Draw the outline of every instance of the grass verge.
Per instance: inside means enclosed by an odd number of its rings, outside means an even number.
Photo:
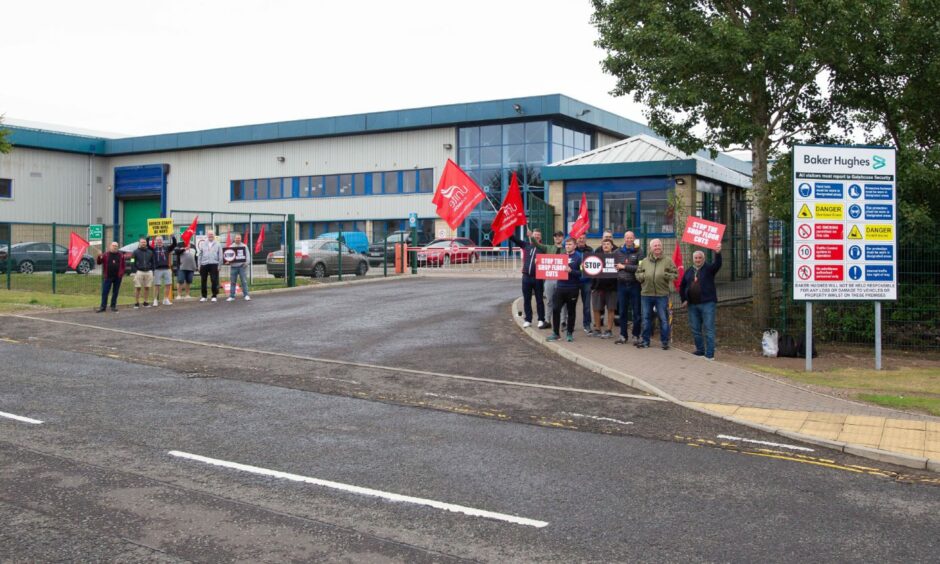
[[[906,411],[918,411],[927,413],[936,416],[940,416],[940,398],[913,396],[886,395],[878,394],[858,394],[857,399],[890,408]]]

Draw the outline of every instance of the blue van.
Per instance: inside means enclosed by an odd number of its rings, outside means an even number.
[[[359,253],[365,254],[368,250],[369,244],[368,238],[364,232],[354,231],[346,231],[342,232],[329,232],[318,236],[317,238],[336,240],[341,233],[347,247]]]

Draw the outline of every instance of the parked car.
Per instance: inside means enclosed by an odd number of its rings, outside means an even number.
[[[337,240],[339,235],[341,234],[346,245],[355,251],[363,254],[367,253],[369,246],[368,236],[364,232],[358,231],[344,231],[342,232],[329,232],[318,236],[317,239],[330,239]]]
[[[416,256],[417,266],[446,266],[451,264],[474,263],[478,261],[480,256],[473,241],[466,238],[445,238],[433,241],[419,250]]]
[[[384,241],[379,241],[369,245],[367,254],[370,265],[381,264],[385,261],[392,263],[394,262],[394,254],[395,244],[403,242],[410,246],[422,246],[427,244],[431,241],[422,231],[417,232],[417,241],[411,241],[411,231],[396,231],[389,234]]]
[[[52,243],[34,242],[24,242],[13,244],[10,251],[6,245],[0,247],[0,272],[6,272],[8,262],[12,264],[12,270],[25,274],[36,272],[53,270],[53,247]],[[61,245],[55,245],[56,252],[55,261],[55,271],[61,273],[68,271],[68,249]],[[95,265],[95,260],[92,255],[85,253],[75,271],[81,274],[86,274],[93,270]]]
[[[338,251],[341,245],[337,241],[326,239],[296,241],[294,254],[295,274],[299,276],[309,276],[315,278],[323,278],[339,274],[339,262]],[[369,266],[367,258],[342,244],[342,273],[363,276],[368,272]],[[267,272],[277,278],[285,276],[285,259],[283,249],[268,254],[266,261]]]

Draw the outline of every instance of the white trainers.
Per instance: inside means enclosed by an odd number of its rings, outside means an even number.
[[[211,300],[212,303],[217,302],[217,298],[216,297],[212,297]]]
[[[152,306],[156,307],[160,304],[159,303],[157,299],[154,299]]]
[[[236,301],[235,300],[235,298],[233,297],[229,297],[225,300],[228,302]]]
[[[208,300],[204,297],[201,297],[199,301],[201,302],[205,302]]]
[[[547,327],[547,323],[544,321],[539,321],[537,325],[537,328],[540,329],[544,329]]]
[[[247,295],[243,298],[247,301],[250,301],[251,300],[250,296]]]
[[[167,305],[168,306],[173,305],[171,301],[168,299],[164,299],[163,301],[163,305]]]
[[[523,323],[523,327],[526,328],[532,327],[531,326],[531,322],[526,321],[526,322]]]

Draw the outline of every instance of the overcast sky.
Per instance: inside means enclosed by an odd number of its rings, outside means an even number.
[[[643,123],[642,108],[629,99],[609,96],[615,80],[600,69],[603,52],[595,47],[589,0],[477,0],[462,2],[435,0],[247,1],[243,0],[75,1],[31,0],[4,2],[0,50],[3,62],[0,112],[9,123],[29,121],[118,134],[139,135],[546,94],[561,93]]]

